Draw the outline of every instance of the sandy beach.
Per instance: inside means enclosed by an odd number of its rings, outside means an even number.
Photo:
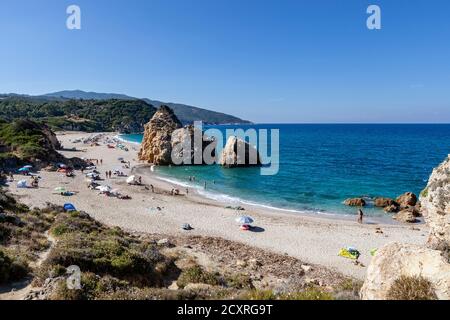
[[[178,236],[193,235],[219,237],[294,257],[308,263],[320,265],[358,279],[363,279],[371,258],[370,250],[394,241],[421,245],[425,242],[428,231],[424,224],[410,225],[390,224],[367,219],[371,223],[359,224],[355,220],[330,218],[318,215],[310,216],[284,212],[255,206],[242,205],[247,210],[239,211],[225,208],[228,204],[206,199],[195,193],[192,188],[187,196],[185,189],[161,180],[147,169],[143,169],[136,159],[139,146],[129,143],[124,143],[130,151],[111,149],[101,140],[99,146],[70,142],[76,139],[93,135],[80,132],[64,132],[57,135],[65,149],[61,153],[68,157],[76,157],[102,160],[97,169],[102,174],[100,184],[110,186],[131,197],[131,200],[124,200],[99,194],[101,192],[88,189],[85,175],[76,170],[76,177],[70,178],[60,173],[42,171],[38,173],[41,178],[38,189],[18,189],[15,183],[11,183],[9,188],[11,192],[19,196],[20,200],[31,207],[43,207],[47,201],[59,205],[69,202],[74,204],[78,210],[86,211],[96,219],[111,226],[118,226],[129,231]],[[105,172],[119,168],[126,175],[134,174],[141,175],[143,184],[155,186],[155,194],[146,186],[131,186],[126,184],[126,177],[105,178]],[[362,265],[355,265],[353,261],[338,256],[339,249],[350,246],[357,248],[362,254],[360,258]],[[234,219],[242,214],[249,215],[255,219],[255,230],[251,232],[241,232]],[[62,187],[75,193],[72,197],[65,197],[52,191],[57,187]],[[123,158],[131,163],[131,169],[124,169],[118,158]],[[194,229],[190,231],[183,231],[180,226],[188,222]],[[178,197],[170,195],[170,189],[179,188],[181,193]],[[103,136],[111,139],[116,135],[109,133]],[[16,174],[15,182],[24,178]],[[382,233],[377,233],[375,228],[381,228]]]

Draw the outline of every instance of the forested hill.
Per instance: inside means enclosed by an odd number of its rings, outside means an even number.
[[[207,124],[237,124],[250,123],[250,122],[231,115],[184,104],[158,101],[159,100],[142,99],[157,108],[163,105],[167,105],[173,110],[180,121],[184,124],[189,124],[195,121],[202,121]],[[70,91],[63,91],[46,94],[45,97],[56,99],[62,99],[66,98],[73,99],[81,99],[104,100],[110,99],[133,100],[138,99],[123,94],[107,93],[87,92],[79,90],[72,90]]]
[[[156,111],[155,107],[144,101],[140,100],[120,100],[116,99],[104,100],[80,100],[54,99],[41,97],[15,96],[0,96],[0,118],[8,122],[18,119],[29,119],[46,124],[54,130],[75,130],[92,132],[97,131],[116,131],[124,133],[134,133],[143,132],[145,124],[149,121]]]

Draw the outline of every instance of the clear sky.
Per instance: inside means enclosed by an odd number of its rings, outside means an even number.
[[[171,102],[179,102],[228,113],[258,122],[450,122],[450,0],[415,1],[409,0],[294,0],[130,0],[126,1],[96,0],[0,0],[0,92],[39,94],[68,89],[119,93]],[[371,4],[380,5],[382,12],[382,30],[368,30],[366,26],[367,8]],[[66,29],[66,7],[72,4],[81,6],[82,30]]]

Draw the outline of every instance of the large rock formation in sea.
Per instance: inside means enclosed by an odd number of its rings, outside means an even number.
[[[156,165],[179,165],[186,164],[193,165],[197,164],[200,165],[205,163],[203,157],[203,151],[209,146],[211,150],[210,154],[215,158],[215,141],[205,136],[202,130],[191,125],[184,127],[170,108],[166,106],[162,106],[155,114],[145,128],[143,140],[139,154],[139,160]]]
[[[220,164],[221,165],[229,168],[236,167],[261,166],[261,161],[260,156],[256,148],[247,142],[235,136],[229,137],[221,155]]]
[[[172,110],[166,106],[161,106],[149,122],[145,126],[144,136],[139,154],[138,153],[139,160],[156,165],[167,165],[172,164],[171,156],[172,150],[172,135],[175,130],[179,129],[183,126]]]
[[[450,299],[450,259],[449,255],[450,241],[450,156],[438,167],[434,169],[426,188],[422,193],[420,199],[422,211],[430,231],[427,246],[422,246],[400,243],[393,243],[385,246],[377,251],[368,269],[366,279],[361,291],[361,298],[366,299],[389,299],[392,287],[403,277],[409,277],[409,279],[422,279],[429,283],[437,298],[446,300]],[[410,205],[415,205],[416,199],[411,195],[407,194],[397,199],[397,201],[409,206],[410,211],[418,210]],[[410,214],[406,212],[405,216],[414,219],[414,213]]]
[[[434,169],[427,186],[421,194],[420,200],[423,214],[430,229],[428,244],[429,247],[440,250],[450,251],[450,155],[441,165]]]

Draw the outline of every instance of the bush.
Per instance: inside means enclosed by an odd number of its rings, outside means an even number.
[[[0,250],[0,284],[6,283],[14,281],[20,280],[28,275],[29,269],[26,263],[20,260],[17,260],[10,257],[2,250]]]
[[[387,299],[392,300],[436,300],[437,298],[433,287],[430,281],[426,279],[421,276],[406,276],[404,275],[399,278],[395,280],[393,284],[389,290],[387,295]]]
[[[151,285],[162,286],[166,271],[171,269],[173,261],[160,254],[155,244],[138,241],[117,228],[108,228],[102,225],[84,213],[76,214],[62,213],[58,218],[51,230],[52,234],[58,238],[57,244],[50,254],[44,265],[47,271],[41,274],[41,278],[49,275],[53,265],[59,265],[65,267],[76,265],[84,272],[91,272],[101,276],[110,275],[119,279],[128,281],[137,286],[146,286]]]
[[[177,285],[181,288],[183,288],[190,283],[199,283],[213,285],[219,285],[220,283],[217,275],[203,270],[200,266],[196,265],[194,266],[183,270],[180,276],[177,281]]]

